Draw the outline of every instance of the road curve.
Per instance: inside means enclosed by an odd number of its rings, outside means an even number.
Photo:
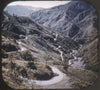
[[[48,80],[34,80],[37,85],[43,86],[50,85],[60,82],[62,79],[63,81],[63,79],[66,75],[63,73],[57,68],[53,66],[50,66],[53,72],[59,75],[57,76],[56,76]]]

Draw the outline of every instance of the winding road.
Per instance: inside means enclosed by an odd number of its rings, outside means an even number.
[[[53,66],[50,66],[54,74],[55,73],[59,75],[57,76],[55,76],[49,80],[34,80],[37,85],[41,85],[42,86],[54,84],[60,82],[62,79],[63,81],[63,79],[66,75],[63,73],[57,68]]]
[[[71,83],[69,81],[70,78],[65,74],[58,69],[58,68],[54,66],[50,66],[52,70],[52,71],[57,74],[59,75],[55,76],[52,78],[48,80],[34,80],[25,78],[21,76],[18,76],[21,78],[25,80],[31,84],[36,83],[34,84],[39,85],[43,87],[44,88],[52,88],[50,89],[54,88],[52,89],[57,88],[71,88]]]
[[[53,66],[51,66],[49,65],[53,72],[54,73],[58,74],[56,75],[58,76],[55,76],[52,78],[48,80],[36,80],[25,78],[21,76],[18,76],[28,82],[28,84],[33,85],[35,82],[35,84],[43,87],[43,88],[54,89],[58,89],[56,88],[61,89],[59,88],[63,89],[61,88],[65,89],[68,88],[66,89],[71,88],[73,87],[71,87],[72,83],[70,81],[69,83],[70,77],[65,74],[58,69],[57,67]],[[77,61],[76,60],[75,62],[76,58],[75,56],[74,59],[69,60],[69,65],[70,63],[72,67],[77,68],[85,68],[83,66],[83,62],[80,60],[83,59],[79,57],[78,56]],[[61,46],[58,46],[58,48],[55,48],[59,51],[62,62],[64,60],[63,56],[63,52],[60,50]],[[18,43],[20,46],[21,51],[23,51],[27,49],[24,47],[22,46],[24,46],[22,42],[18,42]],[[55,36],[54,41],[58,40],[57,39],[58,34],[57,36],[56,34],[56,38]],[[71,64],[71,62],[72,61],[75,63]]]

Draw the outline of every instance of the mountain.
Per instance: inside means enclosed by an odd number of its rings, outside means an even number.
[[[6,71],[3,73],[4,79],[8,85],[12,87],[14,83],[10,83],[17,79],[17,81],[22,81],[15,84],[17,87],[17,88],[19,87],[18,83],[22,84],[23,80],[20,78],[22,77],[30,79],[42,80],[46,80],[50,79],[56,75],[51,69],[48,64],[45,63],[49,61],[52,62],[50,63],[56,65],[61,63],[65,58],[65,54],[66,55],[74,49],[78,49],[79,45],[79,44],[69,38],[65,38],[58,33],[51,29],[38,24],[34,21],[31,19],[27,17],[24,17],[12,16],[4,12],[3,16],[2,27],[2,47],[1,45],[2,50],[3,62],[3,66],[1,67],[5,68],[8,67],[9,71],[6,73],[4,73],[8,70],[4,69],[2,70]],[[25,86],[26,87],[29,83],[26,83]],[[8,81],[8,77],[9,75],[10,79]],[[6,67],[5,64],[5,58],[6,60]],[[28,88],[30,87],[33,88],[30,85]],[[19,64],[22,63],[23,63],[23,65]],[[10,65],[11,67],[11,68],[9,67]],[[16,76],[17,74],[18,76],[18,77]],[[14,78],[11,77],[13,76]],[[13,74],[11,73],[13,72]],[[11,71],[12,69],[12,72]]]
[[[9,5],[11,6],[6,6],[4,9],[4,11],[8,12],[10,15],[25,16],[28,16],[29,15],[33,12],[44,9],[42,8],[37,8],[29,6],[19,5]]]
[[[24,42],[26,44],[31,47],[35,47],[41,50],[47,51],[51,51],[52,53],[52,51],[60,53],[55,49],[58,48],[58,46],[61,46],[61,49],[62,51],[67,53],[68,52],[73,49],[78,47],[79,45],[74,41],[69,38],[65,37],[67,38],[65,38],[58,33],[51,29],[38,24],[34,21],[27,17],[23,17],[11,16],[9,14],[5,13],[3,18],[4,18],[2,23],[3,23],[2,27],[3,29],[2,34],[3,32],[3,35],[9,38],[12,38],[17,39]],[[58,34],[57,38],[56,35],[56,34]],[[53,39],[58,39],[56,40]],[[27,36],[27,40],[26,38]],[[7,33],[9,34],[6,34]]]
[[[47,88],[45,89],[52,88],[65,88],[63,89],[70,87],[75,89],[76,88],[84,88],[93,85],[95,81],[98,77],[98,59],[97,46],[98,42],[97,33],[97,18],[95,9],[92,6],[85,2],[81,1],[74,1],[76,2],[71,2],[68,4],[63,5],[51,8],[52,9],[46,9],[37,11],[32,14],[31,18],[27,17],[12,15],[10,15],[6,12],[3,13],[2,22],[2,43],[1,47],[2,61],[2,75],[4,80],[8,85],[9,86],[16,89],[42,89]],[[46,86],[46,87],[41,85],[41,82],[45,84],[48,84],[44,81],[49,81],[49,79],[51,84]],[[34,19],[31,19],[34,14]],[[57,83],[53,84],[52,83],[53,81]],[[71,21],[69,17],[69,15],[71,17]],[[36,83],[40,82],[40,85]]]
[[[60,33],[65,37],[67,37],[71,38],[76,41],[82,44],[83,43],[88,42],[92,40],[97,37],[97,15],[96,11],[92,5],[87,2],[83,1],[72,1],[68,3],[67,4],[58,6],[51,8],[34,12],[31,14],[30,13],[30,17],[36,21],[38,23],[48,27],[52,28],[56,31]]]

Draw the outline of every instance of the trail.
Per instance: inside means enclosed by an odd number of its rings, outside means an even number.
[[[42,86],[42,88],[54,89],[59,88],[57,89],[63,88],[64,89],[69,88],[73,88],[71,87],[72,83],[70,81],[69,83],[70,77],[65,74],[58,69],[58,68],[54,66],[50,66],[51,70],[52,68],[53,73],[56,73],[58,75],[56,76],[55,76],[48,80],[36,80],[25,78],[21,76],[19,76],[20,78],[25,80],[28,84],[33,85],[34,84]],[[83,62],[81,60],[82,58],[81,57],[77,57],[73,54],[74,59],[70,59],[69,62],[70,65],[75,68],[84,68]],[[59,46],[55,49],[57,49],[59,51],[60,55],[62,61],[64,61],[63,52],[61,49],[63,47]],[[21,42],[18,42],[21,48],[21,51],[28,49],[23,47],[23,46],[27,47]],[[58,34],[57,33],[54,39],[55,43],[57,40]],[[73,52],[76,53],[75,49]],[[77,62],[76,60],[77,58]],[[73,61],[73,65],[72,63]],[[27,37],[26,38],[27,40]]]
[[[64,61],[63,54],[63,52],[58,48],[57,48],[60,54],[61,60]]]
[[[58,46],[58,48],[55,48],[58,50],[60,54],[61,60],[63,61],[64,60],[63,55],[63,51],[60,50],[61,46]],[[56,42],[58,37],[58,33],[56,33],[54,40]]]

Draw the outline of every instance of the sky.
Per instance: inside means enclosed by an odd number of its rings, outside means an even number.
[[[11,2],[11,3],[7,5],[22,5],[35,7],[48,8],[50,8],[56,6],[65,4],[71,1],[13,1],[15,2]]]

